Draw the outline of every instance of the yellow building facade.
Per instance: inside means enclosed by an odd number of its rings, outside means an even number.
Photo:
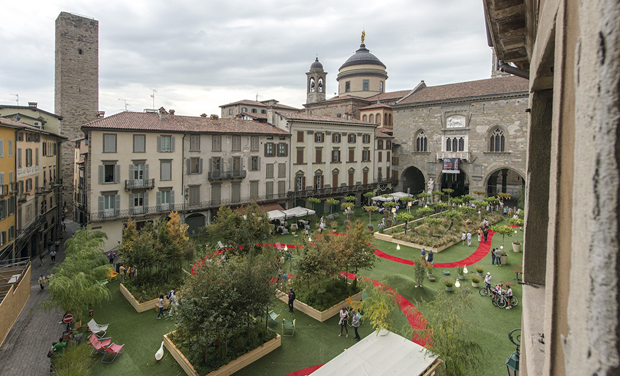
[[[15,178],[16,174],[15,163],[15,135],[21,124],[8,119],[0,118],[0,263],[7,261],[12,261],[15,259],[14,244],[16,233],[16,213]]]

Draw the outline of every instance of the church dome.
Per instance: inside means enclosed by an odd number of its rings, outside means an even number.
[[[385,68],[387,67],[374,55],[366,48],[364,43],[362,43],[359,48],[340,68],[340,70],[346,67],[357,65],[376,65]]]
[[[317,57],[313,63],[311,65],[310,69],[311,71],[316,70],[323,70],[323,65],[319,62],[318,57]]]

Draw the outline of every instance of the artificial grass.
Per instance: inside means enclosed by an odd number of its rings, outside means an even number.
[[[101,356],[97,357],[94,375],[183,375],[182,370],[168,353],[160,363],[155,362],[154,355],[159,348],[164,333],[174,330],[174,322],[167,320],[156,320],[154,311],[137,314],[120,293],[116,282],[109,285],[112,292],[112,301],[105,303],[104,307],[95,309],[95,319],[101,323],[111,323],[107,334],[117,343],[127,343],[122,353],[111,366],[99,363]],[[300,312],[290,313],[286,304],[276,301],[273,310],[281,314],[278,323],[282,318],[298,320],[294,337],[282,337],[283,346],[234,375],[284,375],[308,367],[328,362],[347,348],[355,344],[353,329],[349,328],[349,338],[338,337],[339,329],[337,316],[323,323],[319,323]],[[471,276],[476,274],[473,265],[468,267],[469,273],[461,288],[468,286],[472,291],[473,308],[462,313],[467,324],[466,336],[480,344],[485,352],[481,369],[472,370],[470,375],[497,375],[505,373],[505,360],[515,350],[507,336],[510,330],[521,326],[521,305],[511,310],[503,310],[493,307],[489,298],[480,297],[477,290],[471,287]],[[440,269],[436,274],[437,281],[433,283],[426,279],[423,288],[414,288],[414,267],[378,258],[372,270],[362,270],[360,274],[384,283],[418,306],[423,314],[425,309],[419,302],[432,300],[439,293],[443,293],[444,287]],[[493,274],[493,282],[504,281],[514,282],[515,275],[510,269],[522,269],[515,264],[522,262],[522,254],[511,252],[511,238],[507,238],[504,248],[509,255],[508,265],[503,267],[491,266],[491,255],[487,256],[477,264]],[[474,252],[478,244],[475,234],[471,247],[456,245],[435,255],[435,263],[461,261]],[[420,256],[420,250],[401,246],[401,250],[397,251],[394,244],[374,239],[373,244],[386,253],[403,258],[417,261]],[[279,235],[272,241],[287,244],[300,244],[301,240],[290,235]],[[404,314],[398,310],[393,316],[396,328],[405,328],[408,324]],[[359,330],[362,338],[372,333],[369,323],[365,322]],[[499,247],[502,241],[501,236],[493,236],[492,247]],[[521,286],[514,283],[513,292],[521,300]],[[354,216],[368,222],[368,214],[362,213]],[[270,325],[272,329],[281,334],[281,325]],[[288,261],[283,270],[290,273],[292,265]],[[452,267],[451,274],[450,278],[456,277],[456,269]],[[344,228],[339,227],[337,231],[344,232]],[[295,256],[297,251],[291,250]]]

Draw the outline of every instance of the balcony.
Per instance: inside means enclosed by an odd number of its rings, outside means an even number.
[[[6,185],[0,185],[0,196],[3,197],[8,195],[9,193],[9,185],[5,184]]]
[[[470,157],[470,153],[467,151],[459,151],[455,152],[445,151],[440,151],[442,152],[437,152],[437,158],[438,160],[442,160],[446,158],[458,158],[462,160],[468,160],[469,162]]]
[[[208,175],[208,180],[214,180],[235,179],[242,179],[246,178],[247,173],[246,170],[234,170],[232,171],[221,171],[209,172]]]
[[[128,179],[130,180],[125,180],[125,190],[138,189],[153,189],[155,184],[155,179]]]

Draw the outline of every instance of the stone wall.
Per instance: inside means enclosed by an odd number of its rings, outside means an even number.
[[[61,12],[56,20],[55,83],[55,113],[63,117],[61,128],[61,134],[71,140],[84,136],[79,127],[84,124],[97,118],[98,108],[98,21],[65,12]],[[63,200],[67,205],[66,212],[70,217],[73,212],[73,191],[74,144],[70,142],[64,142],[62,149],[62,156]]]
[[[442,171],[442,162],[438,157],[438,152],[445,151],[444,136],[453,135],[466,136],[467,142],[468,160],[461,160],[460,170],[466,174],[469,182],[469,191],[486,191],[489,175],[501,169],[511,169],[518,173],[521,177],[525,176],[527,141],[527,119],[528,96],[526,92],[520,94],[512,94],[499,97],[449,103],[417,104],[394,107],[393,114],[395,143],[401,145],[395,148],[394,155],[399,161],[398,170],[400,174],[399,190],[403,188],[403,183],[408,185],[404,175],[406,168],[415,167],[422,172],[427,183],[431,177],[435,182],[435,190],[439,190]],[[503,131],[506,140],[504,152],[489,152],[489,134],[497,127]],[[446,118],[453,115],[465,116],[465,128],[445,128]],[[416,138],[422,130],[428,139],[427,152],[416,152]]]

